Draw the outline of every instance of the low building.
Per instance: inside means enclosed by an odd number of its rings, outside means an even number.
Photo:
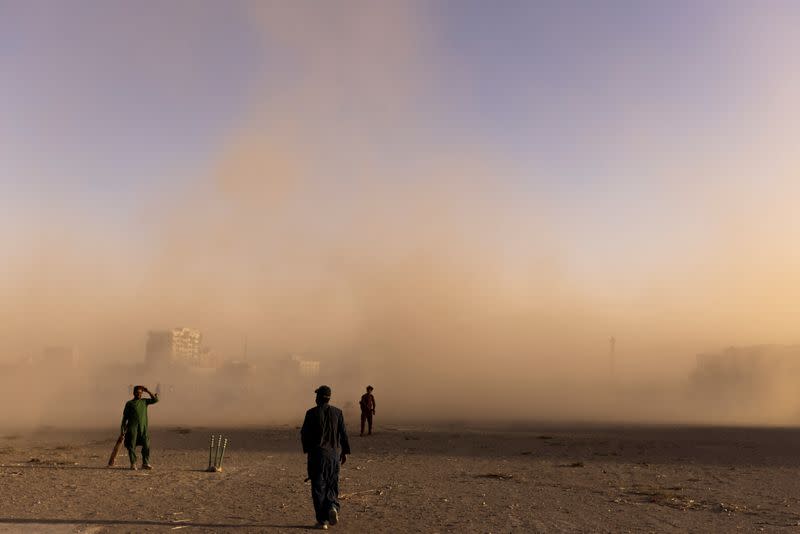
[[[319,376],[321,366],[320,361],[307,359],[295,354],[293,354],[282,360],[280,366],[284,372],[290,375],[294,375],[306,379],[310,379]]]
[[[719,352],[697,355],[697,364],[690,377],[690,395],[706,411],[717,417],[738,417],[742,420],[777,421],[796,420],[800,415],[800,394],[796,385],[800,380],[800,345],[756,345],[740,347],[730,347]]]
[[[735,384],[743,381],[749,382],[773,376],[777,373],[788,373],[795,374],[800,373],[800,345],[756,345],[741,347],[731,347],[716,353],[710,353],[698,354],[695,370],[692,377],[694,381]]]

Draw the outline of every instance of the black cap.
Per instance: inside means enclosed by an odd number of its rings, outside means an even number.
[[[326,385],[322,385],[314,391],[316,393],[318,397],[329,398],[331,397],[331,388]]]
[[[369,385],[368,385],[366,389],[371,391],[372,390],[374,389],[373,386]]]

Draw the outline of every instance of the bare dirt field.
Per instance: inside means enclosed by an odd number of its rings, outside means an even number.
[[[663,427],[524,424],[517,426],[440,425],[436,426],[384,425],[372,437],[359,438],[351,425],[353,453],[341,474],[342,521],[330,530],[344,532],[666,532],[798,531],[800,525],[800,430],[693,427]],[[299,449],[298,431],[294,426],[228,429],[224,433],[230,440],[223,473],[206,473],[209,435],[219,429],[156,427],[153,432],[153,471],[129,471],[124,448],[114,469],[104,467],[115,439],[114,431],[69,431],[49,429],[0,435],[0,490],[3,496],[0,532],[134,532],[296,532],[312,527],[313,519],[304,459]]]

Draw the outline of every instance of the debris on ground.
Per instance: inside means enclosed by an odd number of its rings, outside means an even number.
[[[374,488],[376,489],[372,489],[349,493],[339,495],[339,499],[344,500],[357,496],[365,496],[371,494],[381,496],[385,493],[384,489],[378,488]]]
[[[513,474],[499,473],[488,473],[484,474],[476,475],[475,479],[476,478],[485,478],[501,480],[509,480],[513,478]]]

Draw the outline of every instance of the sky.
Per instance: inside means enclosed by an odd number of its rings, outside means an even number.
[[[734,343],[796,343],[800,221],[796,213],[800,133],[800,6],[795,2],[522,2],[230,2],[177,0],[157,3],[87,0],[69,2],[1,0],[0,5],[0,220],[3,344],[13,354],[30,350],[30,331],[52,341],[68,339],[102,350],[87,339],[95,327],[129,330],[125,342],[135,348],[142,330],[160,324],[201,324],[222,344],[268,322],[261,344],[322,350],[326,343],[349,345],[385,311],[370,299],[397,303],[394,314],[430,297],[444,315],[459,310],[558,326],[556,338],[585,340],[564,350],[578,353],[613,336],[642,352],[672,350],[685,355]]]

